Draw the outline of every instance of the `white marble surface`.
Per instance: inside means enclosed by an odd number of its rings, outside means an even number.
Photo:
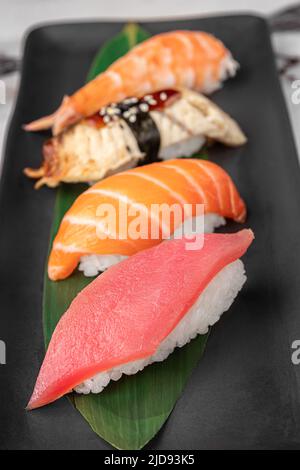
[[[228,14],[234,12],[249,12],[267,15],[280,8],[288,6],[291,2],[280,0],[175,0],[42,0],[0,0],[0,53],[21,57],[22,51],[22,42],[25,32],[37,24],[57,21],[119,19],[132,19],[177,17],[212,14]],[[6,104],[0,104],[0,151],[2,155],[3,142],[10,115],[13,108],[18,87],[18,74],[11,74],[1,78],[6,84]],[[291,55],[299,53],[300,47],[300,34],[283,33],[276,35],[273,39],[275,50]],[[300,105],[293,104],[291,98],[293,90],[289,81],[283,78],[282,83],[293,126],[299,154],[300,156],[300,135],[298,131],[300,122]],[[293,70],[293,76],[300,78],[300,68]]]

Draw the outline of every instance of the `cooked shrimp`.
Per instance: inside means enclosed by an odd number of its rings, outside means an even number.
[[[179,87],[185,87],[197,90],[207,94],[219,88],[226,78],[235,74],[237,64],[226,47],[216,37],[204,32],[182,31],[175,31],[154,36],[134,48],[124,56],[112,64],[109,68],[69,97],[65,97],[60,107],[52,115],[44,117],[25,126],[25,130],[36,131],[52,127],[53,134],[57,135],[64,129],[85,117],[92,115],[102,107],[112,102],[119,101],[129,96],[141,96],[164,88]]]

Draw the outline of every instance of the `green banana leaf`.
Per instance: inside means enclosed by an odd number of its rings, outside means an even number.
[[[189,377],[204,351],[208,335],[197,338],[183,348],[177,350],[164,362],[151,365],[141,372],[133,376],[124,376],[117,382],[113,382],[100,394],[87,396],[74,394],[70,395],[71,402],[84,417],[96,433],[116,448],[127,450],[141,449],[157,433],[169,416],[182,392]],[[91,278],[85,278],[79,271],[66,280],[58,282],[50,281],[46,272],[44,284],[43,314],[45,343],[47,347],[57,323],[78,292],[91,282]],[[105,70],[109,65],[136,44],[150,36],[137,25],[131,24],[124,28],[122,32],[105,45],[97,55],[88,76],[90,80],[101,71]],[[50,247],[54,236],[58,229],[61,219],[76,198],[87,187],[83,185],[62,185],[57,192],[51,236]]]
[[[97,54],[92,64],[87,77],[87,81],[89,81],[96,77],[98,74],[106,70],[108,66],[125,54],[136,45],[150,37],[149,33],[134,23],[127,24],[122,31],[108,42],[107,41]]]

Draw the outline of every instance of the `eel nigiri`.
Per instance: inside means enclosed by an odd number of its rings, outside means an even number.
[[[103,108],[96,114],[79,122],[58,136],[47,141],[43,147],[44,160],[41,168],[35,170],[30,168],[25,169],[25,175],[37,179],[36,188],[45,184],[51,187],[57,186],[61,182],[73,183],[78,182],[95,182],[110,174],[133,167],[140,163],[145,163],[161,159],[175,158],[179,156],[191,156],[203,146],[207,140],[220,142],[229,146],[238,146],[246,143],[246,138],[236,122],[217,106],[204,96],[186,89],[176,90],[169,89],[146,95],[140,99],[133,97]]]
[[[74,389],[79,393],[100,393],[110,380],[118,380],[122,374],[134,374],[153,362],[164,360],[177,346],[182,347],[198,334],[205,334],[210,326],[216,323],[224,311],[228,310],[233,301],[246,280],[243,263],[239,258],[246,252],[254,237],[252,231],[246,229],[234,234],[213,234],[205,235],[203,248],[194,250],[186,249],[187,239],[165,241],[157,246],[144,251],[114,266],[97,278],[77,296],[59,322],[53,335],[36,383],[33,394],[28,405],[29,409],[40,407],[54,401]]]
[[[214,228],[224,224],[224,217],[243,223],[246,216],[246,207],[229,175],[219,166],[209,161],[193,159],[176,159],[165,162],[154,163],[120,173],[104,179],[80,195],[65,215],[53,243],[48,265],[48,273],[51,280],[63,279],[69,276],[79,263],[82,271],[87,275],[94,275],[127,256],[159,243],[163,239],[166,232],[172,234],[179,228],[180,224],[189,218],[197,217],[197,204],[204,204],[205,231],[213,231]],[[107,227],[105,214],[100,213],[99,208],[108,206],[114,209],[118,221],[122,215],[122,208],[124,204],[128,207],[126,224],[128,231],[121,236],[123,229],[120,225]],[[149,229],[149,235],[135,239],[129,233],[130,210],[140,214]],[[171,208],[174,204],[182,208],[187,205],[190,209],[190,213],[182,211],[181,219],[171,219],[168,213],[157,213],[154,209],[166,205]],[[155,238],[152,228],[157,228]]]
[[[109,68],[83,87],[70,97],[65,97],[60,107],[52,115],[44,117],[25,126],[26,130],[34,131],[52,127],[54,136],[64,129],[84,117],[90,116],[111,102],[119,101],[129,96],[141,96],[165,88],[185,86],[208,94],[219,88],[226,78],[235,74],[237,65],[228,49],[215,37],[205,32],[181,31],[175,31],[154,36],[134,48],[124,56],[112,64]]]

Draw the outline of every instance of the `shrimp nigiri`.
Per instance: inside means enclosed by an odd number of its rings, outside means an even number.
[[[219,88],[225,79],[235,74],[237,65],[231,54],[221,41],[206,32],[182,31],[175,31],[157,35],[136,46],[124,56],[112,64],[109,68],[69,97],[65,97],[60,107],[52,115],[44,117],[25,126],[26,130],[34,131],[51,128],[55,136],[67,127],[83,118],[94,114],[102,107],[112,102],[119,101],[129,96],[141,96],[164,88],[185,87],[208,94]]]
[[[246,215],[246,207],[229,175],[220,167],[212,162],[194,159],[177,159],[164,162],[154,163],[120,173],[107,178],[96,184],[79,196],[64,217],[53,243],[48,265],[49,279],[56,280],[67,278],[80,262],[79,268],[88,276],[93,276],[126,257],[157,244],[180,229],[181,224],[198,217],[197,208],[198,204],[204,205],[204,231],[208,232],[225,223],[224,218],[230,218],[238,222],[244,222]],[[130,232],[132,216],[138,214],[140,226],[145,227],[145,236],[135,237]],[[170,217],[168,211],[157,212],[157,208],[173,207],[186,208],[191,212],[180,212],[178,217]],[[106,212],[112,208],[116,216],[117,224],[109,224]]]

